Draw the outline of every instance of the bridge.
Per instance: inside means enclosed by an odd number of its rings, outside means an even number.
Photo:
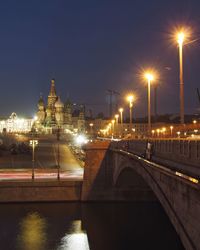
[[[149,200],[159,200],[179,235],[186,249],[199,249],[200,243],[200,230],[199,226],[200,210],[200,190],[199,179],[200,157],[200,141],[172,140],[153,140],[149,141],[154,145],[154,153],[151,162],[143,157],[147,141],[141,140],[133,140],[135,141],[104,142],[88,145],[86,149],[87,153],[82,190],[82,195],[81,199],[84,201],[93,200]]]

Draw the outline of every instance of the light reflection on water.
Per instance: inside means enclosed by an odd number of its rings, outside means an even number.
[[[61,240],[61,243],[57,250],[90,250],[88,241],[87,234],[82,229],[81,221],[79,220],[75,221],[73,221],[70,230],[71,231],[70,233],[65,235]]]
[[[41,217],[38,213],[34,212],[35,213],[30,213],[22,219],[21,223],[20,224],[19,234],[17,237],[17,245],[18,245],[20,249],[27,250],[41,250],[45,249],[45,245],[47,241],[47,235],[46,231],[47,227],[47,223],[45,219]]]

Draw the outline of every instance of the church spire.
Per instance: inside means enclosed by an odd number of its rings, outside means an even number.
[[[55,83],[55,79],[52,79],[51,82],[51,86],[49,96],[56,96]]]

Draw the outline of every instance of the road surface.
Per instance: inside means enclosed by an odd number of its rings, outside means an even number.
[[[57,174],[58,164],[60,167],[60,174],[61,178],[67,178],[71,179],[76,178],[81,179],[83,175],[83,168],[80,163],[73,154],[67,144],[64,140],[57,141],[55,137],[49,136],[42,136],[44,137],[33,138],[38,140],[38,145],[35,149],[35,160],[33,166],[32,156],[32,152],[28,153],[11,154],[9,151],[5,151],[0,157],[0,180],[25,179],[30,179],[32,175],[32,169],[34,166],[35,178],[38,179],[42,179],[57,178]],[[21,141],[28,142],[31,138],[25,137],[20,139]]]

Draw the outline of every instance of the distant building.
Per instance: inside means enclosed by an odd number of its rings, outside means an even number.
[[[72,131],[75,129],[79,132],[81,132],[85,130],[85,116],[84,109],[81,105],[78,113],[75,117],[73,114],[73,106],[69,99],[63,104],[60,97],[56,94],[55,84],[55,80],[53,78],[51,81],[50,91],[47,100],[47,104],[45,107],[45,103],[42,96],[40,96],[38,103],[38,109],[35,122],[34,125],[34,129],[38,132],[50,133],[54,133],[58,128],[61,129],[62,132],[66,132],[67,130]]]
[[[8,119],[6,119],[0,120],[0,132],[13,133],[25,133],[30,132],[34,121],[30,118],[22,118],[18,117],[16,113],[13,112]]]

